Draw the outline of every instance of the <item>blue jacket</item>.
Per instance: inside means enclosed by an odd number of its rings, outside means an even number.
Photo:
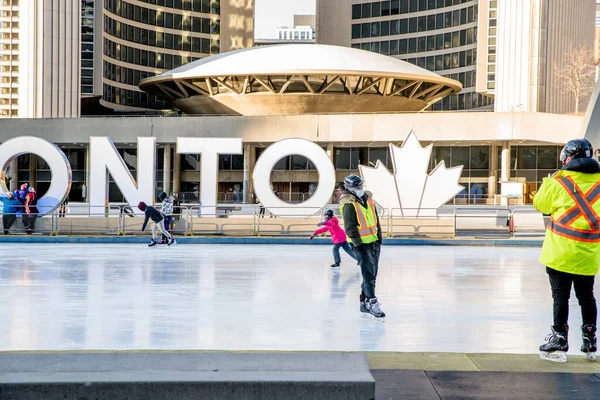
[[[146,227],[149,220],[151,218],[153,222],[158,223],[164,219],[164,215],[161,213],[155,208],[151,206],[147,206],[144,212],[145,212],[145,219],[141,230],[144,231]]]
[[[20,201],[15,198],[11,199],[7,197],[0,197],[0,201],[2,202],[3,206],[3,213],[6,214],[15,214],[23,207],[18,207],[21,205]]]

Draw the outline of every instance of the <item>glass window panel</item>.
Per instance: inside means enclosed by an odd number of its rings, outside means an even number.
[[[390,32],[390,21],[382,21],[381,24],[381,36],[389,36]]]
[[[418,26],[418,19],[416,18],[410,18],[409,21],[409,33],[412,33],[417,32]]]
[[[418,17],[418,31],[421,32],[426,31],[427,29],[427,17]]]
[[[471,146],[471,164],[470,169],[478,169],[485,170],[489,169],[489,164],[490,150],[489,146]]]
[[[434,147],[433,150],[433,155],[431,159],[433,163],[432,168],[433,168],[439,164],[440,162],[444,161],[446,166],[450,166],[451,151],[450,147]],[[449,98],[445,98],[445,100],[447,99]]]
[[[391,15],[396,15],[400,13],[400,0],[391,0]],[[404,1],[406,0],[402,0]]]
[[[470,148],[467,146],[458,146],[456,147],[452,147],[452,155],[451,166],[458,166],[462,165],[465,167],[462,169],[470,169],[470,155],[469,157]],[[456,96],[452,96],[454,97],[456,102]],[[452,108],[456,110],[456,106]]]
[[[352,39],[357,39],[361,37],[361,25],[359,24],[353,24],[352,27]]]
[[[362,26],[362,33],[361,37],[364,38],[369,38],[370,36],[371,31],[370,27],[370,23],[363,23]]]
[[[408,19],[404,19],[400,20],[400,34],[404,34],[408,33]]]
[[[397,40],[393,40],[391,41],[390,42],[390,55],[398,55],[399,53],[399,41]]]
[[[371,23],[371,37],[376,37],[380,36],[380,22],[373,22],[375,23]]]
[[[361,17],[361,5],[359,4],[354,4],[352,7],[352,19],[360,19]]]
[[[537,168],[540,169],[554,169],[554,170],[558,168],[558,148],[554,146],[539,146],[538,149],[538,153]]]
[[[382,1],[381,4],[381,14],[382,16],[386,16],[390,15],[391,8],[390,7],[390,1]]]
[[[392,20],[390,23],[390,34],[392,35],[396,35],[400,33],[400,20]]]
[[[293,155],[292,158],[292,170],[307,170],[308,164],[308,160],[306,157],[298,155]]]
[[[362,4],[362,18],[370,18],[371,16],[371,4],[369,3],[364,3],[366,4]]]
[[[536,151],[536,147],[532,146],[517,146],[517,169],[536,169],[537,163]]]
[[[380,17],[381,15],[381,5],[379,1],[377,2],[375,2],[371,3],[371,17]]]
[[[351,148],[334,148],[335,158],[335,165],[336,169],[341,170],[349,170],[351,165],[350,158],[351,152]]]
[[[390,42],[388,41],[384,41],[380,42],[380,53],[385,55],[389,55],[390,53]]]

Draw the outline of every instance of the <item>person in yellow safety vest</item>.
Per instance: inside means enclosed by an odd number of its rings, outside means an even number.
[[[600,265],[600,164],[592,158],[594,151],[590,142],[585,139],[577,139],[567,142],[559,157],[564,166],[551,177],[545,178],[533,200],[534,207],[542,213],[551,216],[551,221],[547,228],[540,259],[541,264],[545,264],[551,287],[553,300],[553,325],[545,343],[540,346],[540,358],[565,363],[568,349],[568,320],[570,291],[573,285],[581,310],[583,323],[582,328],[583,344],[581,349],[589,359],[595,360],[596,340],[597,306],[594,294],[594,281]]]
[[[347,240],[350,244],[359,262],[363,280],[360,297],[360,310],[362,315],[381,320],[386,316],[381,309],[375,293],[376,282],[382,239],[380,223],[376,208],[370,192],[365,192],[362,179],[356,175],[352,174],[344,179],[345,190],[340,199],[341,208]]]

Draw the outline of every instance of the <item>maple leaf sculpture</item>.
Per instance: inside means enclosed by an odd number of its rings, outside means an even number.
[[[433,145],[422,147],[413,131],[411,131],[400,148],[390,143],[390,153],[394,172],[393,174],[378,160],[374,168],[368,166],[360,165],[359,170],[367,189],[372,192],[375,201],[393,216],[416,217],[426,217],[437,216],[437,210],[465,188],[458,184],[463,166],[447,168],[442,160],[428,175],[427,171]]]

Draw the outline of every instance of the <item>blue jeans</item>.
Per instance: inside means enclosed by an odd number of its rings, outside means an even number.
[[[341,263],[340,252],[340,247],[351,257],[356,261],[356,257],[351,248],[348,242],[342,242],[344,243],[334,244],[333,251],[334,261],[337,265]]]

